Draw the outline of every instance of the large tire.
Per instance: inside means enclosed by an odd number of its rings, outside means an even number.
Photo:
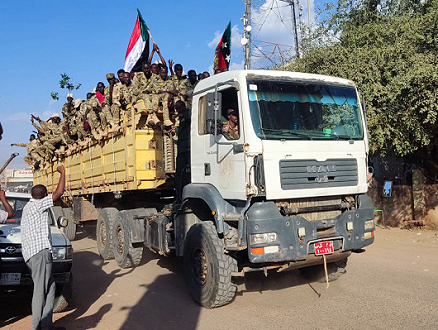
[[[113,224],[119,212],[116,208],[104,208],[99,210],[99,213],[96,226],[96,236],[98,252],[104,260],[114,259],[113,246]]]
[[[130,238],[130,231],[128,223],[128,220],[123,212],[120,212],[114,222],[113,227],[113,250],[115,259],[119,267],[124,268],[128,268],[135,267],[139,265],[141,261],[143,253],[143,246],[133,247]]]
[[[64,311],[70,303],[72,298],[73,292],[73,276],[74,275],[70,274],[69,281],[66,283],[61,284],[57,284],[54,302],[53,311],[54,313],[58,313]]]
[[[327,264],[328,281],[331,282],[337,280],[341,276],[346,273],[346,267],[348,258],[346,258],[341,260]],[[300,269],[300,273],[308,279],[313,281],[322,282],[326,282],[325,275],[324,265],[316,265],[318,266],[313,266]]]
[[[75,239],[76,233],[76,223],[74,223],[73,219],[73,215],[71,209],[69,208],[63,208],[63,217],[67,219],[68,219],[68,223],[66,227],[61,228],[66,237],[71,241],[73,241]]]
[[[226,305],[234,299],[238,285],[232,282],[232,272],[237,271],[237,261],[224,253],[224,246],[223,241],[219,239],[214,224],[210,221],[204,222],[195,224],[190,229],[186,237],[183,259],[185,273],[190,292],[194,300],[199,304],[207,308],[212,308]]]

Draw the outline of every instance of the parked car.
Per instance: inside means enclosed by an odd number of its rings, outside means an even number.
[[[21,230],[20,225],[23,208],[30,199],[30,194],[9,192],[6,192],[6,198],[15,212],[15,218],[7,220],[6,224],[0,224],[0,255],[1,259],[0,268],[0,289],[11,290],[16,290],[23,287],[32,288],[33,284],[29,270],[26,265],[22,256],[21,243]],[[56,293],[54,305],[54,312],[59,312],[65,309],[71,300],[73,279],[71,271],[72,267],[73,248],[69,240],[60,229],[61,225],[66,225],[66,219],[60,218],[56,219],[53,211],[51,208],[48,213],[51,226],[53,265],[52,270],[56,285]],[[0,209],[4,206],[0,204]]]

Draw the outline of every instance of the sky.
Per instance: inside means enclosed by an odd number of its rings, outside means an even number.
[[[58,88],[61,74],[66,73],[71,77],[73,84],[81,84],[80,89],[74,92],[74,98],[84,99],[87,92],[91,91],[100,80],[106,84],[105,74],[123,68],[127,45],[135,24],[138,8],[150,30],[152,37],[158,46],[164,58],[182,64],[185,72],[193,68],[196,72],[212,71],[214,51],[229,21],[232,28],[231,69],[242,69],[244,59],[241,41],[243,26],[241,19],[245,10],[244,0],[222,0],[182,1],[178,0],[156,1],[111,1],[77,0],[73,1],[13,0],[2,0],[0,4],[0,66],[3,77],[0,81],[0,119],[4,132],[0,145],[0,168],[13,152],[21,154],[7,167],[17,169],[29,167],[23,160],[27,148],[9,146],[16,142],[26,143],[34,130],[30,120],[30,113],[46,121],[53,113],[60,113],[68,91]],[[287,3],[275,0],[253,0],[254,5],[252,13],[252,39],[293,46],[293,36],[291,32],[291,10]],[[302,3],[303,21],[307,21],[307,1]],[[50,92],[58,92],[60,98],[57,102],[51,99]],[[315,4],[310,0],[310,7],[312,18]],[[155,54],[153,61],[159,59]]]

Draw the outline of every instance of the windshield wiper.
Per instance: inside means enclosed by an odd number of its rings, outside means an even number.
[[[286,129],[279,129],[263,128],[262,126],[261,130],[263,131],[267,131],[275,133],[280,133],[278,134],[283,135],[288,134],[305,138],[309,140],[312,140],[312,138],[308,135],[307,134],[298,132],[294,130]]]

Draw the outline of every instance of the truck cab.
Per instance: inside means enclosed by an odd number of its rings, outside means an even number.
[[[238,272],[257,269],[291,269],[331,263],[345,262],[349,254],[374,242],[374,205],[367,193],[367,170],[368,140],[365,115],[354,82],[344,79],[312,74],[275,71],[239,70],[221,73],[200,82],[194,90],[191,133],[191,183],[184,187],[183,199],[189,210],[204,208],[197,219],[213,221],[218,234],[222,238],[225,250],[238,261]],[[238,118],[238,133],[233,140],[221,133],[221,126],[227,118],[229,108],[236,110]],[[183,246],[188,242],[177,242],[177,253],[183,254]]]

